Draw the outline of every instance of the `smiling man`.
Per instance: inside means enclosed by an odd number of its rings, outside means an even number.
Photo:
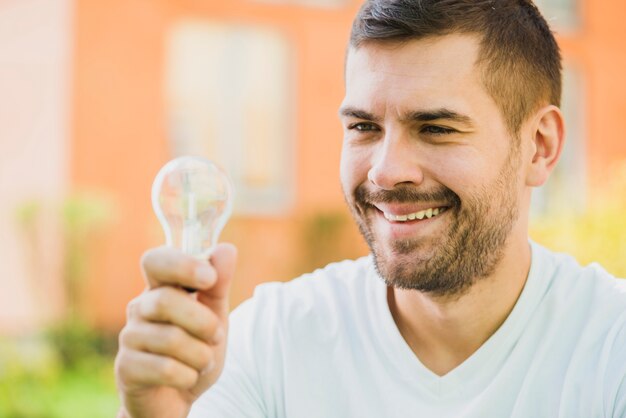
[[[561,68],[559,49],[544,19],[529,0],[370,0],[361,8],[353,27],[346,63],[346,95],[339,111],[344,130],[340,177],[347,203],[372,253],[368,258],[337,263],[286,284],[264,284],[228,318],[227,294],[236,258],[234,247],[221,244],[206,264],[165,248],[148,251],[143,263],[149,290],[129,304],[129,322],[121,334],[116,369],[123,407],[119,417],[408,417],[626,417],[626,286],[597,266],[581,267],[571,257],[552,253],[528,240],[528,218],[531,190],[543,184],[557,161],[563,144],[564,128],[560,110]],[[179,289],[188,285],[200,290],[192,297]]]

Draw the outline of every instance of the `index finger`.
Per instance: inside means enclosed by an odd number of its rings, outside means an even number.
[[[207,260],[201,260],[189,255],[183,253],[179,250],[165,246],[161,246],[147,251],[143,254],[141,261],[141,265],[143,273],[149,288],[154,288],[164,286],[181,286],[198,289],[207,289],[211,287],[215,284],[217,278],[217,274],[215,270]]]

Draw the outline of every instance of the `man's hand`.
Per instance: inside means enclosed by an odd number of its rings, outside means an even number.
[[[196,259],[173,249],[162,247],[148,251],[142,259],[142,267],[147,284],[147,290],[129,303],[127,310],[127,323],[119,337],[119,351],[116,358],[115,371],[122,404],[119,417],[181,418],[186,416],[193,402],[207,389],[216,382],[223,368],[228,324],[228,295],[236,261],[236,248],[229,244],[218,244],[211,256],[209,262]],[[188,294],[182,286],[198,289],[197,294]]]

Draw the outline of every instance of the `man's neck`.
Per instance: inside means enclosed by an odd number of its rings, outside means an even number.
[[[420,361],[435,374],[443,376],[462,363],[476,351],[493,335],[506,319],[512,310],[524,286],[529,272],[531,255],[529,246],[527,242],[508,249],[493,274],[477,281],[467,293],[455,298],[436,297],[416,291],[388,288],[388,302],[391,312],[400,332]]]

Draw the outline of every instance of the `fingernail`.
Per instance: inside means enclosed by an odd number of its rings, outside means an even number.
[[[212,342],[215,344],[216,344],[220,343],[223,340],[224,336],[224,332],[222,328],[220,326],[215,332],[212,338]]]
[[[211,268],[207,265],[201,265],[196,268],[194,274],[197,281],[202,285],[209,285],[213,283],[214,279],[214,275]]]

